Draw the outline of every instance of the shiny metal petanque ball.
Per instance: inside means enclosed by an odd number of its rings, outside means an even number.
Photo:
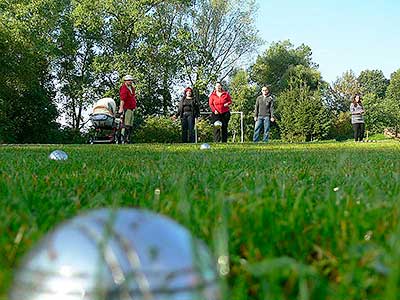
[[[207,143],[203,143],[200,147],[201,150],[207,150],[211,148],[211,146]]]
[[[216,300],[220,297],[214,261],[205,245],[189,233],[186,229],[170,219],[145,210],[135,209],[121,209],[117,210],[101,209],[74,218],[62,224],[42,239],[24,259],[15,277],[10,293],[10,300],[148,300]]]
[[[219,128],[223,127],[222,126],[222,122],[220,121],[215,121],[214,123],[214,127]]]
[[[52,160],[67,160],[68,158],[68,154],[61,150],[55,150],[50,153],[49,158]]]

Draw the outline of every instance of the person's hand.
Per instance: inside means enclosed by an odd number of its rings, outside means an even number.
[[[270,119],[271,122],[274,122],[275,120],[274,116],[273,118],[272,116]]]
[[[219,113],[216,109],[214,112],[215,115],[219,114]]]
[[[254,117],[254,121],[256,122],[257,121],[257,117]]]
[[[223,103],[225,104],[222,106],[227,107],[229,106],[229,103]]]

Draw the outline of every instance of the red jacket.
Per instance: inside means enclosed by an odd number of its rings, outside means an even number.
[[[132,92],[129,90],[125,83],[120,87],[120,98],[123,102],[124,100],[124,105],[123,109],[135,109],[136,107],[136,102],[135,89],[132,85]]]
[[[209,98],[209,105],[213,113],[218,110],[218,113],[224,113],[230,111],[229,106],[224,106],[224,104],[226,104],[230,105],[232,102],[231,98],[228,92],[227,91],[223,91],[220,97],[217,95],[215,89],[211,94]]]

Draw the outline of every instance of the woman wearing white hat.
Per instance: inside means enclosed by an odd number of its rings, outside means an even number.
[[[126,75],[123,79],[124,81],[120,88],[120,102],[119,113],[124,115],[124,125],[121,131],[122,138],[124,143],[130,143],[130,137],[133,125],[133,112],[136,108],[136,100],[135,89],[133,85],[133,77],[130,75]]]

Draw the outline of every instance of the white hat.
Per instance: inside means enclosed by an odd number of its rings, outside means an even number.
[[[129,75],[125,75],[123,78],[124,81],[132,80],[133,81],[134,80],[133,76]]]

